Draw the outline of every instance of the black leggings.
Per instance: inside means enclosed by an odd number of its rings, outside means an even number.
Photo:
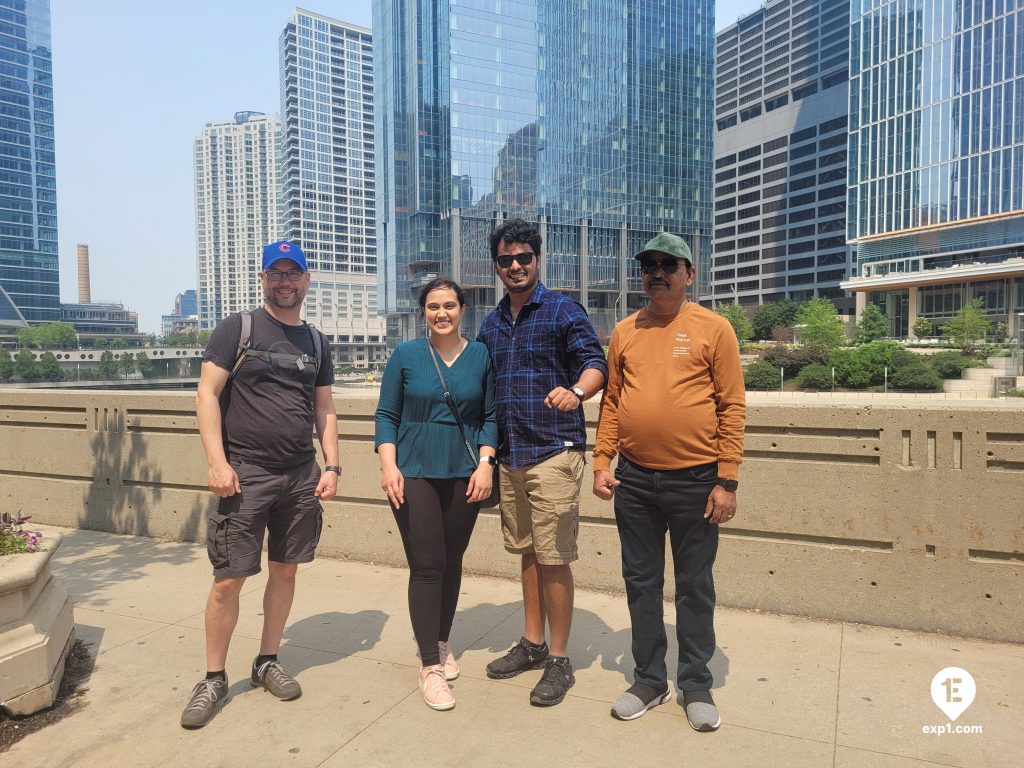
[[[461,585],[463,556],[467,548],[479,511],[479,504],[466,502],[467,479],[435,479],[405,478],[404,503],[398,508],[392,507],[401,535],[410,570],[408,597],[411,620],[423,667],[440,664],[438,642],[448,640],[456,609]]]

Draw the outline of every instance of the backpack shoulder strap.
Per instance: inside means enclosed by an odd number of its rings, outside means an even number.
[[[316,379],[319,377],[319,371],[321,366],[323,354],[321,334],[312,323],[307,323],[307,326],[311,334],[316,358],[316,370],[314,382],[314,387]]]
[[[246,354],[252,345],[253,312],[246,310],[239,313],[241,318],[241,326],[236,359],[228,378],[229,381],[234,378],[241,366],[244,362]]]

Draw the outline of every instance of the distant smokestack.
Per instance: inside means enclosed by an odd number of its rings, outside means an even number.
[[[77,248],[78,270],[78,291],[79,303],[83,304],[87,304],[91,303],[90,273],[89,268],[89,247],[85,244],[78,244]]]

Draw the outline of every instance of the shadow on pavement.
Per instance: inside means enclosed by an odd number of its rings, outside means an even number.
[[[192,562],[204,554],[192,545],[175,545],[161,540],[120,536],[115,539],[92,531],[79,529],[66,531],[60,548],[54,556],[54,569],[61,577],[76,603],[89,602],[93,608],[102,608],[112,601],[99,595],[109,592],[110,585],[145,577],[154,564],[181,565]]]
[[[390,616],[379,610],[368,609],[353,613],[331,612],[318,614],[301,619],[286,628],[283,635],[290,645],[347,656],[372,649],[380,640],[384,627]],[[293,671],[298,672],[320,664],[308,660],[292,659],[287,666]],[[330,635],[330,643],[323,643],[324,635]]]

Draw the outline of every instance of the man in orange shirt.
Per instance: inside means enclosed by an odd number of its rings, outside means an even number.
[[[613,704],[612,715],[630,721],[670,698],[665,660],[667,642],[663,611],[665,533],[670,535],[676,585],[676,627],[679,649],[677,683],[690,725],[699,732],[718,729],[721,719],[711,695],[712,677],[707,665],[715,650],[713,619],[715,596],[712,570],[718,547],[718,526],[735,517],[738,468],[742,460],[745,396],[737,339],[728,320],[686,299],[686,290],[696,277],[688,245],[677,235],[662,232],[637,255],[649,304],[615,326],[608,353],[609,376],[601,407],[595,450],[593,491],[600,499],[613,499],[621,544],[623,572],[631,617],[635,683]],[[616,453],[620,456],[614,476],[608,471]]]

